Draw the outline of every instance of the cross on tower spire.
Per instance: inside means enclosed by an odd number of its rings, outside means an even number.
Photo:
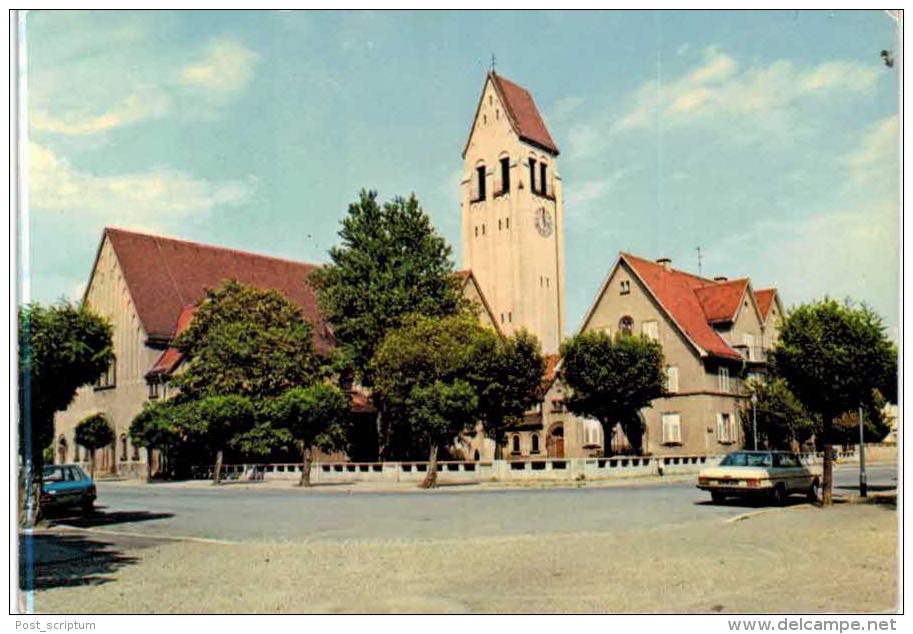
[[[492,53],[491,58],[491,66],[490,68],[492,73],[496,72],[495,71],[496,63],[496,58],[494,54],[495,53]]]

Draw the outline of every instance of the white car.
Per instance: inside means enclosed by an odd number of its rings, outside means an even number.
[[[817,501],[821,478],[820,468],[806,465],[794,454],[783,451],[738,451],[728,454],[717,466],[701,470],[698,477],[698,488],[709,491],[714,502],[721,502],[728,496],[748,497],[746,496],[763,497],[775,504],[780,504],[791,494],[802,493],[811,501]]]

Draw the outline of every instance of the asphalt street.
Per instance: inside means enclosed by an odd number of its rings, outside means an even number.
[[[309,491],[290,486],[283,488],[249,486],[187,487],[168,485],[132,485],[99,482],[98,513],[89,518],[57,518],[57,524],[160,537],[190,537],[237,541],[247,540],[354,539],[429,539],[455,537],[532,535],[553,533],[636,529],[728,518],[758,508],[751,503],[734,501],[712,505],[707,494],[690,483],[634,484],[616,487],[484,490],[468,488],[456,491],[351,492]],[[870,466],[867,479],[872,490],[897,487],[896,465]],[[842,466],[835,470],[836,493],[857,493],[858,469]],[[788,504],[803,504],[803,497],[792,497]]]

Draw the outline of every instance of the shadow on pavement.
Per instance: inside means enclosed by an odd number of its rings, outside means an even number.
[[[897,488],[896,484],[894,485],[868,485],[867,487],[868,491],[874,492],[889,491],[893,491]],[[841,485],[833,487],[834,489],[849,490],[858,491],[861,487],[858,485]]]
[[[162,519],[167,519],[173,517],[174,513],[155,513],[144,511],[119,511],[105,512],[97,510],[87,515],[79,514],[72,515],[62,514],[47,516],[51,526],[62,525],[81,528],[89,528],[107,526],[125,523],[134,523]]]
[[[781,504],[777,505],[762,497],[732,497],[720,502],[715,502],[711,500],[706,500],[694,503],[698,506],[712,506],[742,508],[746,508],[785,507],[804,505],[809,503],[808,499],[804,496],[789,496]]]
[[[134,557],[124,555],[109,542],[86,536],[49,532],[33,534],[19,534],[19,586],[23,591],[89,585],[99,585],[111,581],[110,575],[121,567],[139,561]]]

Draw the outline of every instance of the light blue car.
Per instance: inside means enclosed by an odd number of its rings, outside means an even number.
[[[44,466],[42,474],[42,483],[40,501],[40,507],[42,512],[59,509],[77,507],[85,514],[93,512],[96,496],[96,488],[93,480],[78,465],[72,464]]]

